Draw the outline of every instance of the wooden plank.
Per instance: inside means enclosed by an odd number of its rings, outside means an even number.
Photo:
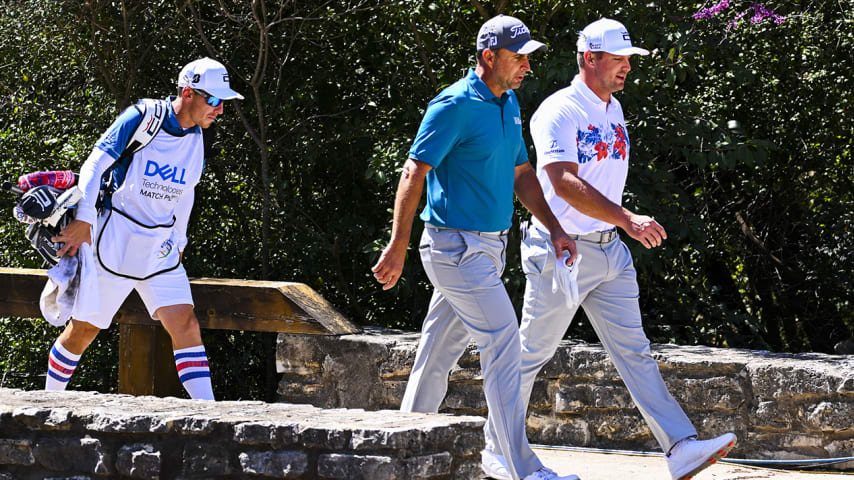
[[[196,315],[202,328],[257,331],[322,334],[339,334],[358,333],[361,329],[350,322],[332,307],[327,301],[308,286],[300,283],[225,279],[200,278],[191,280]],[[0,316],[41,317],[38,300],[47,278],[44,270],[0,268]],[[136,295],[132,294],[119,311],[116,318],[116,323],[153,326],[160,324],[150,318],[144,306]]]
[[[339,333],[327,331],[321,323],[306,313],[276,290],[268,287],[247,285],[242,285],[240,280],[235,284],[211,284],[192,280],[191,285],[195,306],[194,310],[201,328],[319,334]],[[149,325],[160,325],[158,321],[151,319],[143,302],[133,293],[119,310],[115,322],[122,324]]]
[[[299,283],[202,278],[191,280],[196,315],[202,328],[257,331],[322,334],[358,333],[360,329],[341,315],[323,298],[308,286]],[[152,320],[139,296],[134,290],[113,319],[120,324],[119,369],[119,392],[136,395],[181,396],[183,391],[175,367],[170,337],[157,320]],[[39,298],[47,279],[46,270],[0,268],[0,316],[40,318]]]
[[[153,395],[160,397],[188,397],[178,377],[174,356],[174,349],[172,345],[172,339],[168,333],[161,325],[155,328],[156,331],[154,340],[155,348],[153,359]]]
[[[119,370],[119,392],[132,395],[183,396],[183,388],[178,378],[174,360],[171,338],[161,326],[120,325]]]
[[[298,283],[289,283],[278,287],[279,291],[292,302],[311,317],[315,319],[331,334],[354,334],[362,331],[358,327],[349,321],[333,308],[324,298],[311,288],[304,284]]]
[[[41,318],[38,300],[47,279],[46,270],[0,268],[0,316],[13,316],[31,318]]]

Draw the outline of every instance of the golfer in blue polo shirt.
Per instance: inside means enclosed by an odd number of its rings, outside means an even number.
[[[419,246],[423,266],[435,290],[423,326],[420,344],[402,403],[402,411],[436,412],[445,396],[449,373],[473,337],[479,347],[484,390],[492,425],[512,479],[533,480],[577,479],[574,475],[563,477],[543,466],[529,446],[525,431],[525,406],[520,394],[521,345],[515,311],[501,279],[505,263],[507,233],[512,221],[514,192],[534,216],[549,226],[550,239],[559,255],[568,250],[575,257],[575,246],[548,207],[534,170],[529,163],[522,135],[522,120],[514,89],[519,87],[530,68],[527,55],[546,46],[532,39],[526,26],[514,17],[498,15],[481,26],[477,41],[477,66],[431,101],[405,163],[396,196],[391,240],[373,269],[375,278],[387,289],[394,287],[402,272],[414,215],[427,179],[427,206],[421,214],[425,227]]]

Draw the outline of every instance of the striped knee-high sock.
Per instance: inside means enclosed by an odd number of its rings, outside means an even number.
[[[64,391],[78,363],[81,356],[68,352],[57,339],[50,352],[48,368],[47,372],[45,390],[54,391]]]
[[[203,345],[202,345],[176,350],[174,350],[174,357],[179,378],[191,398],[195,399],[214,400],[211,383],[210,372],[207,356]]]

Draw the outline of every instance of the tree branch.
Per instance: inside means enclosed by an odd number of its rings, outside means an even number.
[[[491,16],[487,10],[482,5],[479,0],[471,0],[471,2],[484,20],[488,20]]]
[[[770,252],[763,242],[753,233],[750,227],[744,219],[740,212],[736,212],[735,215],[737,221],[740,226],[742,232],[753,244],[757,246],[779,267],[786,267],[782,261]]]
[[[435,75],[429,61],[429,58],[425,49],[419,32],[416,26],[414,19],[410,16],[410,24],[418,49],[419,55],[435,92],[438,88],[438,83]]]

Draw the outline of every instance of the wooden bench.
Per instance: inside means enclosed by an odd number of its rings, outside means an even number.
[[[200,278],[191,280],[196,315],[202,328],[215,329],[333,335],[358,333],[362,330],[350,322],[332,307],[325,299],[307,285],[301,283],[226,279]],[[139,395],[173,396],[182,391],[176,372],[170,337],[158,322],[151,319],[137,293],[133,291],[114,318],[120,329],[119,362],[119,393]],[[0,316],[40,318],[39,298],[47,279],[46,270],[0,268]]]

